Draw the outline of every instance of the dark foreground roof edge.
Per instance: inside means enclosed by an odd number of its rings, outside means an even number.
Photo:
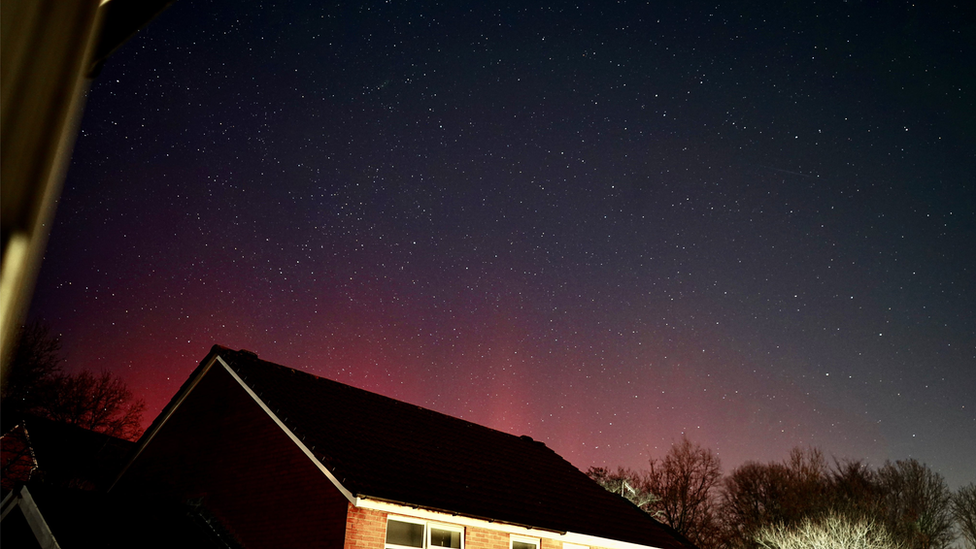
[[[167,404],[154,419],[136,442],[136,446],[115,478],[106,491],[111,492],[128,470],[131,465],[139,456],[145,447],[152,439],[157,431],[161,428],[176,409],[215,361],[220,352],[232,351],[229,348],[215,344],[194,370],[190,374]]]

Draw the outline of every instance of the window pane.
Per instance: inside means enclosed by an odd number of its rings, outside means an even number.
[[[512,543],[512,549],[537,549],[537,544],[523,541],[513,540]]]
[[[387,532],[386,543],[414,547],[423,547],[424,526],[421,524],[402,522],[389,519],[387,527]]]
[[[433,547],[446,547],[456,549],[460,549],[461,545],[461,532],[441,529],[432,526],[431,531],[431,538],[430,545]]]

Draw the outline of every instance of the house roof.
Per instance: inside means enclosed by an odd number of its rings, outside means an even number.
[[[27,416],[21,419],[20,426],[24,428],[38,468],[31,477],[46,484],[91,490],[105,489],[117,474],[136,443],[105,434],[88,430],[78,426],[34,416]]]
[[[19,487],[3,499],[3,543],[21,547],[38,546],[30,541],[39,534],[25,522],[24,516],[31,515],[34,526],[49,533],[61,548],[67,549],[89,547],[98,539],[97,546],[106,549],[137,547],[150,549],[179,547],[187,549],[227,549],[239,547],[230,537],[223,537],[206,523],[206,519],[196,511],[156,500],[142,499],[130,496],[125,497],[88,490],[82,490],[32,483]],[[20,508],[18,512],[12,512],[14,507]]]
[[[561,532],[570,532],[662,548],[694,547],[668,527],[661,524],[618,495],[609,493],[541,442],[495,430],[437,412],[259,359],[255,354],[214,346],[200,367],[203,369],[217,354],[342,485],[355,496],[388,501],[433,510]],[[189,379],[183,390],[193,387]]]

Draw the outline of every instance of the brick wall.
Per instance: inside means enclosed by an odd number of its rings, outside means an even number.
[[[357,508],[350,504],[346,520],[346,540],[344,549],[383,549],[385,542],[386,525],[388,513],[380,511]],[[464,549],[510,549],[510,534],[490,529],[465,526]],[[542,537],[540,549],[563,549],[563,542]],[[450,525],[450,520],[434,521]],[[596,547],[591,547],[588,549],[603,549]],[[530,534],[526,537],[534,537]]]
[[[562,543],[554,540],[545,539],[541,539],[541,545],[540,549],[562,549]]]
[[[509,549],[510,543],[510,535],[507,533],[494,531],[487,529],[467,527],[465,531],[465,549]]]
[[[384,548],[387,517],[387,513],[372,510],[357,508],[349,503],[346,520],[346,532],[344,549],[380,549]]]
[[[312,547],[339,549],[343,547],[347,501],[325,476],[218,363],[207,374],[160,430],[122,478],[116,490],[132,490],[181,503],[195,498],[247,548]]]

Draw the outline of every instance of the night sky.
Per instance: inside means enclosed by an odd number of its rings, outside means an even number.
[[[781,460],[794,445],[817,446],[837,458],[918,459],[944,475],[953,487],[976,480],[976,60],[976,23],[965,3],[829,2],[756,3],[620,2],[260,2],[180,0],[115,54],[93,84],[30,313],[62,336],[66,369],[110,370],[124,378],[154,418],[214,343],[256,351],[260,357],[545,443],[583,470],[592,465],[643,467],[683,434],[718,453],[727,472],[747,460]]]

